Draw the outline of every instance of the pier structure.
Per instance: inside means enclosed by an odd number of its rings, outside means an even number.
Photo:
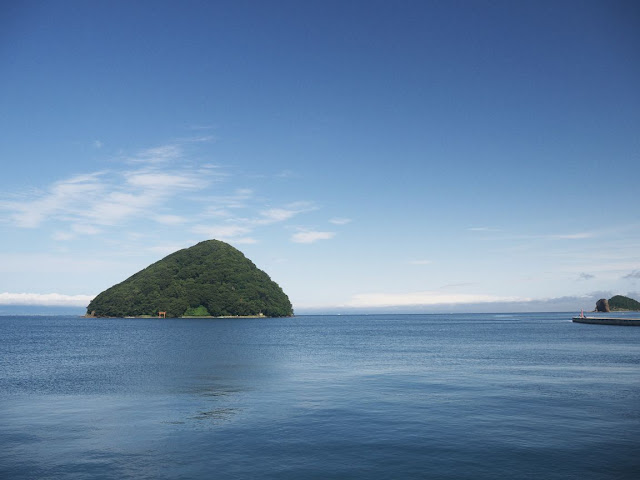
[[[640,318],[625,318],[603,317],[588,317],[581,315],[582,316],[573,317],[572,321],[576,323],[592,324],[605,325],[628,326],[640,326]]]

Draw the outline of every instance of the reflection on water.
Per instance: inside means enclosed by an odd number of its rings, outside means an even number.
[[[456,478],[635,479],[640,468],[636,445],[640,432],[640,329],[579,325],[560,314],[465,315],[353,316],[230,321],[48,318],[0,318],[0,479],[33,479],[314,478],[377,479],[400,478]]]
[[[225,383],[223,378],[218,376],[200,375],[194,378],[193,384],[188,387],[183,393],[191,398],[185,402],[193,404],[197,413],[191,415],[179,423],[184,424],[189,420],[204,421],[214,424],[227,421],[242,411],[241,407],[229,405],[237,405],[241,393],[248,390],[235,385],[235,386]]]
[[[222,421],[228,420],[239,411],[235,408],[218,408],[212,410],[200,412],[195,416],[190,418],[197,420]]]
[[[193,376],[191,383],[184,391],[188,394],[203,397],[225,397],[238,394],[248,390],[247,386],[236,382],[233,384],[229,382],[230,379],[218,376],[203,375]]]

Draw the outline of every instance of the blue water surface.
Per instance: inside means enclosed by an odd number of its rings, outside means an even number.
[[[640,328],[574,324],[567,313],[515,314],[312,316],[278,319],[91,319],[72,317],[0,317],[0,479],[146,479],[204,478],[477,479],[635,479],[640,478]]]

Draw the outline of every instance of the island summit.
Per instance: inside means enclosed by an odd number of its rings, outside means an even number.
[[[94,317],[162,316],[171,317],[209,316],[218,317],[252,316],[281,317],[293,315],[293,309],[288,297],[278,285],[266,273],[259,269],[237,249],[222,241],[209,240],[173,253],[133,275],[124,281],[107,289],[94,298],[87,307],[87,316]]]

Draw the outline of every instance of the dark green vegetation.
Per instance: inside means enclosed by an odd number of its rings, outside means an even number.
[[[292,306],[287,296],[277,284],[271,280],[267,274],[259,269],[237,249],[221,241],[209,240],[176,252],[140,271],[124,281],[100,293],[87,307],[87,315],[116,317],[149,315],[157,316],[160,311],[166,312],[166,317],[193,316],[250,316],[254,315],[275,316],[289,316],[293,314]]]
[[[620,311],[625,310],[640,311],[640,302],[625,296],[617,295],[608,300],[611,311]]]
[[[211,316],[210,312],[207,309],[207,308],[202,305],[199,306],[194,308],[192,307],[189,308],[185,311],[184,316]]]

